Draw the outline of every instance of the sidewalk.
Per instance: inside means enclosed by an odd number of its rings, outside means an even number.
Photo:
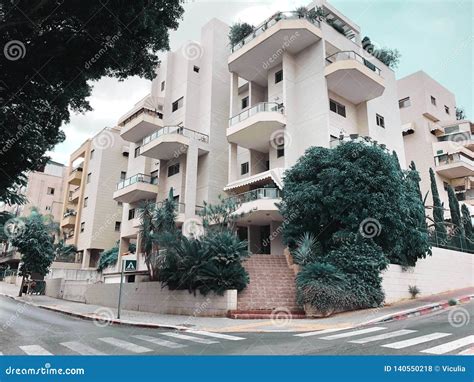
[[[74,302],[43,296],[24,296],[18,299],[19,286],[0,282],[0,295],[5,295],[41,308],[51,310],[86,319],[106,321],[117,324],[133,325],[147,327],[201,330],[219,332],[260,332],[313,331],[333,328],[352,327],[392,319],[401,319],[427,311],[434,310],[447,308],[447,300],[453,298],[457,299],[471,295],[474,300],[474,287],[458,290],[436,295],[421,297],[415,300],[406,300],[386,307],[341,313],[327,318],[313,319],[292,319],[291,316],[279,315],[274,319],[257,319],[253,320],[210,317],[202,317],[171,315],[124,310],[121,313],[121,320],[116,320],[117,310],[111,308]],[[412,309],[416,309],[417,313],[413,313]]]

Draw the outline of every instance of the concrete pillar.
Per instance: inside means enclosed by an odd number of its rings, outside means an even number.
[[[228,167],[229,165],[228,174],[228,181],[229,183],[234,181],[238,179],[238,165],[237,154],[238,148],[237,144],[233,143],[229,143],[229,160]]]
[[[240,106],[238,92],[238,78],[239,78],[237,74],[233,72],[231,72],[230,91],[231,98],[230,107],[230,115],[231,117],[238,113],[240,110]]]
[[[265,171],[266,169],[266,162],[268,158],[269,157],[265,154],[255,150],[250,149],[249,152],[250,152],[249,171],[250,175],[254,175]]]
[[[186,171],[184,200],[185,206],[185,218],[187,219],[191,218],[195,216],[196,198],[197,183],[198,163],[198,149],[196,145],[190,143],[186,156]]]
[[[83,252],[82,264],[81,268],[84,269],[89,268],[90,266],[90,251],[89,249],[85,249]]]

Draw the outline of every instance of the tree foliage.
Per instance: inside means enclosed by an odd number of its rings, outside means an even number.
[[[463,107],[456,107],[455,112],[456,110],[456,120],[463,120],[467,119],[467,117],[465,111]]]
[[[430,175],[430,182],[432,195],[433,205],[433,218],[435,226],[435,231],[437,238],[437,242],[444,243],[447,241],[447,232],[444,219],[444,207],[441,201],[438,190],[434,172],[431,167],[429,171]]]
[[[130,2],[111,0],[106,2],[69,0],[16,1],[0,0],[0,44],[4,49],[4,56],[0,62],[0,100],[2,107],[0,114],[0,167],[4,173],[0,180],[0,200],[10,204],[21,202],[16,191],[26,183],[25,172],[39,169],[48,159],[44,154],[65,139],[60,126],[69,121],[70,112],[84,112],[91,109],[87,99],[91,93],[92,83],[105,76],[115,77],[121,80],[134,75],[152,79],[158,62],[157,52],[169,48],[168,30],[177,28],[183,9],[178,0],[137,0]]]
[[[449,185],[447,190],[448,194],[449,205],[451,217],[451,222],[453,226],[452,235],[454,236],[453,238],[459,248],[467,249],[466,238],[465,234],[464,225],[461,216],[460,206],[453,188]]]
[[[393,69],[397,68],[400,60],[401,54],[397,49],[391,49],[384,47],[380,48],[376,48],[369,37],[365,36],[362,41],[362,45],[363,49],[378,59],[382,62],[387,66]]]
[[[229,40],[232,47],[233,47],[239,42],[252,33],[253,33],[254,28],[253,26],[249,24],[244,22],[245,23],[238,23],[234,24],[230,27],[229,34]]]

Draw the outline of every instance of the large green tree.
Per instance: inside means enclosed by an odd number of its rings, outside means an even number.
[[[136,75],[152,79],[159,60],[157,54],[161,50],[169,48],[168,30],[177,28],[183,9],[179,0],[136,0],[132,1],[114,0],[103,1],[83,0],[17,0],[0,0],[0,41],[3,54],[0,60],[0,154],[0,201],[12,204],[24,201],[15,190],[26,183],[24,172],[37,169],[48,160],[44,153],[65,139],[59,126],[69,121],[70,112],[84,112],[91,109],[87,99],[90,95],[93,83],[105,75],[121,79]]]
[[[447,190],[448,194],[449,205],[451,217],[451,222],[453,225],[452,237],[452,241],[457,247],[465,250],[467,247],[466,243],[464,225],[461,218],[461,213],[459,203],[453,188],[449,185]]]
[[[444,219],[444,208],[439,195],[434,172],[431,167],[429,171],[430,176],[430,180],[431,188],[433,203],[433,218],[435,226],[435,230],[436,238],[435,242],[441,246],[445,245],[447,242],[447,232]]]
[[[472,219],[468,208],[464,203],[461,208],[462,218],[462,224],[463,222],[468,249],[473,250],[474,248],[474,231],[472,223]]]

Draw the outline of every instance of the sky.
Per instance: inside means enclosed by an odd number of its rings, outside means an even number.
[[[395,72],[398,79],[419,70],[423,70],[455,94],[457,105],[464,107],[468,118],[473,119],[473,38],[473,5],[471,0],[333,0],[329,2],[350,19],[360,26],[363,36],[368,35],[376,45],[399,49],[401,56],[399,65]],[[115,126],[119,117],[127,112],[138,101],[150,92],[151,82],[137,77],[133,77],[121,82],[113,78],[104,78],[96,82],[89,100],[93,110],[84,114],[72,114],[70,122],[62,127],[66,135],[66,140],[49,153],[53,160],[67,164],[69,156],[82,142],[91,137],[106,126]],[[310,2],[305,0],[247,1],[221,0],[185,0],[183,18],[177,31],[170,31],[170,43],[172,51],[191,40],[199,40],[201,27],[209,20],[215,17],[231,25],[236,22],[247,22],[255,26],[277,11],[288,11]]]

